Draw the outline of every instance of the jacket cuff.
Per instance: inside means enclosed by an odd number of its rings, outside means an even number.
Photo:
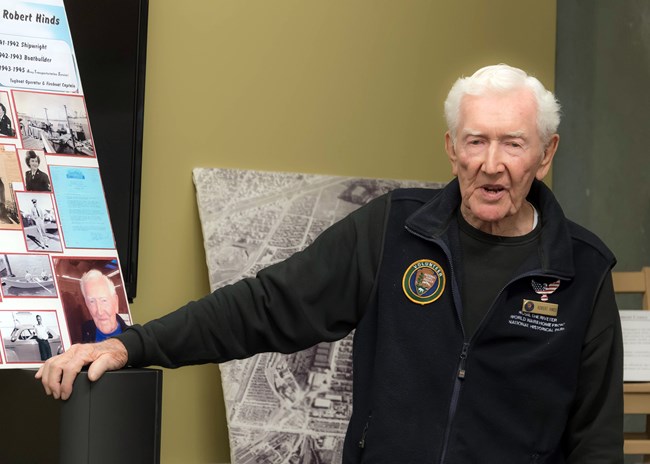
[[[127,365],[134,367],[143,367],[142,363],[143,355],[143,346],[142,339],[137,329],[140,325],[134,325],[128,327],[123,333],[114,337],[121,341],[127,349],[128,357]]]

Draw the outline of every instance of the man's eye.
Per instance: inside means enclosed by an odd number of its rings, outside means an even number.
[[[471,145],[480,145],[482,141],[480,140],[470,140],[469,143]]]

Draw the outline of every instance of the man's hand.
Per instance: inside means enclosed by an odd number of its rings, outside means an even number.
[[[97,381],[106,371],[120,369],[126,365],[128,358],[127,350],[118,339],[111,339],[98,343],[76,344],[64,353],[49,359],[42,365],[34,377],[41,380],[47,395],[51,395],[56,399],[67,400],[71,395],[74,380],[83,367],[89,364],[88,377],[90,381]]]

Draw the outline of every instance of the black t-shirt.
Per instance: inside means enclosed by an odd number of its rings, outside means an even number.
[[[462,254],[460,262],[461,296],[463,308],[462,320],[466,336],[471,337],[490,308],[498,294],[506,285],[515,274],[518,269],[530,254],[536,253],[541,230],[541,220],[534,229],[526,235],[514,237],[505,237],[488,234],[477,229],[467,223],[460,212],[457,214],[460,233],[460,242]]]

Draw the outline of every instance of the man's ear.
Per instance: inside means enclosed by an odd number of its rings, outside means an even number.
[[[541,181],[545,177],[549,171],[555,154],[559,144],[559,134],[554,134],[544,149],[542,156],[542,160],[540,165],[537,170],[536,174],[536,178]]]
[[[457,157],[455,149],[453,140],[449,131],[445,132],[445,149],[452,167],[452,174],[457,177]]]

